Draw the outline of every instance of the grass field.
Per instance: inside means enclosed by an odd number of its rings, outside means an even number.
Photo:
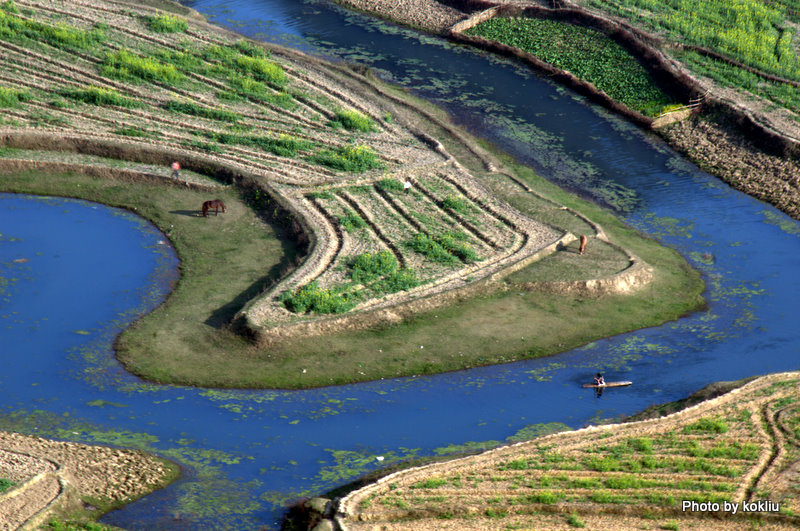
[[[654,529],[793,529],[799,523],[800,493],[794,480],[800,449],[800,400],[798,372],[761,377],[738,390],[664,418],[562,433],[460,459],[401,472],[382,483],[368,486],[348,495],[342,503],[349,529],[358,530],[378,526],[382,529],[569,529],[573,528]],[[739,507],[737,515],[723,509],[726,503]],[[702,510],[702,504],[718,504],[718,511]],[[743,505],[768,500],[772,505]]]

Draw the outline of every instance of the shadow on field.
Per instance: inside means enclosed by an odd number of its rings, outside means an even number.
[[[171,214],[181,215],[185,216],[194,217],[201,217],[201,210],[174,210],[169,212]]]

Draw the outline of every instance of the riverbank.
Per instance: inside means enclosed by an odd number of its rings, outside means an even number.
[[[797,157],[800,134],[797,115],[738,87],[732,87],[699,73],[670,55],[677,50],[683,53],[682,45],[673,43],[663,36],[646,33],[635,17],[643,14],[613,6],[604,11],[600,3],[563,1],[558,3],[561,8],[600,17],[607,23],[639,34],[643,41],[638,45],[650,47],[652,57],[666,57],[675,75],[689,80],[696,94],[704,94],[704,99],[715,102],[706,108],[698,107],[690,118],[658,129],[657,133],[675,149],[707,171],[739,190],[772,204],[794,218],[800,219],[800,161]],[[443,4],[434,0],[414,0],[414,7],[425,12],[395,9],[393,2],[370,0],[337,0],[340,4],[433,33],[447,36],[455,24],[463,21],[481,10],[494,6],[550,8],[550,3],[527,0],[471,1],[448,3],[446,11],[441,11]],[[750,84],[758,84],[757,74],[772,79],[763,72],[740,65]],[[607,15],[609,11],[616,15],[627,14],[627,21]],[[596,11],[582,11],[587,3]],[[787,156],[787,150],[796,152],[794,156]],[[613,101],[604,106],[615,108]]]
[[[0,495],[0,519],[3,529],[36,528],[54,518],[65,517],[77,521],[90,521],[111,510],[122,506],[166,486],[177,478],[180,472],[175,464],[143,452],[58,441],[0,431],[0,476],[14,483],[13,487]]]
[[[638,529],[658,523],[663,529],[718,529],[722,518],[726,529],[750,529],[754,524],[777,530],[796,528],[800,502],[791,480],[798,463],[796,455],[800,442],[792,433],[798,422],[797,385],[800,374],[795,372],[764,376],[719,396],[662,418],[564,432],[492,450],[476,456],[396,472],[345,496],[336,507],[334,517],[343,530],[383,529],[482,529],[512,526],[555,529],[590,528]],[[682,499],[699,504],[718,504],[719,508],[684,510]],[[734,512],[723,509],[725,503],[752,506],[753,510]]]

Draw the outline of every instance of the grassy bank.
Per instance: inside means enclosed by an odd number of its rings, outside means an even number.
[[[181,261],[181,278],[166,303],[125,331],[117,341],[117,356],[130,370],[156,381],[170,381],[168,360],[177,360],[180,365],[193,367],[197,374],[192,383],[233,384],[231,380],[215,380],[214,374],[223,371],[230,355],[236,353],[245,358],[249,345],[245,340],[227,331],[225,327],[242,305],[275,281],[294,259],[295,247],[280,227],[266,223],[244,202],[235,189],[226,186],[212,191],[195,191],[179,187],[141,184],[69,174],[44,175],[33,171],[0,176],[0,188],[4,191],[75,197],[130,209],[154,223],[170,238]],[[202,201],[218,197],[227,205],[227,212],[218,216],[199,217]]]

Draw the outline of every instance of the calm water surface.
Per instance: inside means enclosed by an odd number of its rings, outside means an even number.
[[[253,529],[276,526],[286,501],[334,487],[378,466],[377,455],[386,463],[476,441],[503,441],[530,425],[556,422],[575,427],[683,396],[713,381],[799,368],[799,330],[794,319],[800,288],[800,226],[774,209],[728,188],[687,164],[659,142],[517,66],[313,1],[185,1],[217,22],[248,35],[291,45],[329,57],[366,62],[386,77],[447,108],[458,122],[506,149],[553,180],[615,208],[631,224],[680,251],[705,273],[710,309],[668,325],[608,339],[547,359],[420,378],[409,378],[309,391],[219,391],[145,384],[121,370],[112,357],[111,342],[120,329],[163,298],[174,279],[175,257],[159,232],[130,214],[81,201],[0,195],[0,337],[6,346],[2,382],[2,427],[78,441],[109,443],[146,449],[176,460],[186,467],[185,478],[173,486],[104,517],[103,521],[132,529]],[[610,377],[634,380],[636,385],[598,398],[577,385],[598,369]],[[702,253],[713,253],[714,261],[703,263]]]

